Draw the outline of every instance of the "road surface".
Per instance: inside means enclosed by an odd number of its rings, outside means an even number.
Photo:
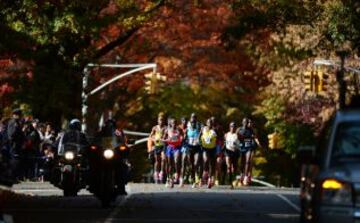
[[[215,187],[211,189],[192,189],[191,187],[167,189],[163,185],[145,184],[129,184],[127,188],[129,193],[124,197],[119,197],[113,207],[105,209],[101,207],[100,202],[86,191],[82,191],[78,197],[65,198],[61,196],[62,192],[47,183],[23,183],[12,188],[17,194],[5,197],[2,202],[3,213],[12,216],[14,223],[66,223],[70,222],[97,223],[110,223],[119,222],[124,223],[147,222],[155,223],[196,222],[218,222],[265,223],[298,222],[299,214],[297,190],[289,189],[250,187],[231,190],[227,187]]]

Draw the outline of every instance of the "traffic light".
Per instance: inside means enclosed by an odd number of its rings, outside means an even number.
[[[156,74],[153,72],[149,73],[144,75],[147,80],[145,80],[145,91],[150,94],[155,94],[156,90]]]
[[[327,91],[329,75],[324,72],[323,70],[319,69],[318,68],[317,75],[319,79],[318,89],[318,93],[319,92]]]
[[[269,148],[272,149],[276,149],[277,147],[278,141],[278,137],[277,133],[273,133],[268,135],[269,144]]]
[[[316,90],[314,88],[315,81],[314,83],[314,75],[312,71],[305,71],[304,75],[304,79],[305,89],[307,91],[312,91]]]
[[[160,81],[166,81],[167,79],[167,77],[163,75],[159,74],[161,73],[156,73],[156,79]]]
[[[280,149],[285,147],[285,138],[279,133],[278,132],[274,132],[274,133],[268,135],[268,139],[269,145],[267,146],[271,149]]]
[[[145,82],[145,91],[149,93],[150,94],[154,94],[158,92],[159,85],[159,81],[165,81],[167,80],[166,76],[162,75],[159,73],[152,72],[144,75],[147,80]]]

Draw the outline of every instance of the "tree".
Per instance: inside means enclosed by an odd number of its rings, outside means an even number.
[[[4,34],[0,38],[0,55],[5,55],[27,63],[27,68],[32,76],[17,76],[20,83],[13,84],[21,95],[23,100],[30,103],[36,116],[45,119],[59,121],[62,115],[69,116],[79,115],[80,104],[81,74],[83,68],[89,61],[94,62],[128,40],[141,26],[144,22],[151,18],[152,13],[162,6],[165,0],[151,1],[126,1],[122,0],[82,1],[54,1],[50,0],[40,1],[2,1],[0,5],[2,9],[0,13],[0,20],[4,22],[0,26],[0,32]],[[120,26],[120,31],[112,34],[112,38],[103,39],[103,34],[107,32],[111,33],[111,27]],[[6,83],[6,77],[1,83]]]

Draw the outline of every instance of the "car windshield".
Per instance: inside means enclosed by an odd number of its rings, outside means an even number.
[[[339,125],[337,129],[334,144],[333,157],[335,158],[346,157],[359,157],[360,155],[360,122],[346,122],[339,124]]]

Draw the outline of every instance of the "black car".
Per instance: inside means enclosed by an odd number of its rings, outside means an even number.
[[[319,143],[316,147],[312,146],[303,147],[299,149],[299,154],[302,164],[300,201],[301,199],[301,218],[302,222],[339,222],[343,223],[352,222],[360,222],[360,110],[345,110],[336,112],[336,115],[326,124],[320,137]]]

